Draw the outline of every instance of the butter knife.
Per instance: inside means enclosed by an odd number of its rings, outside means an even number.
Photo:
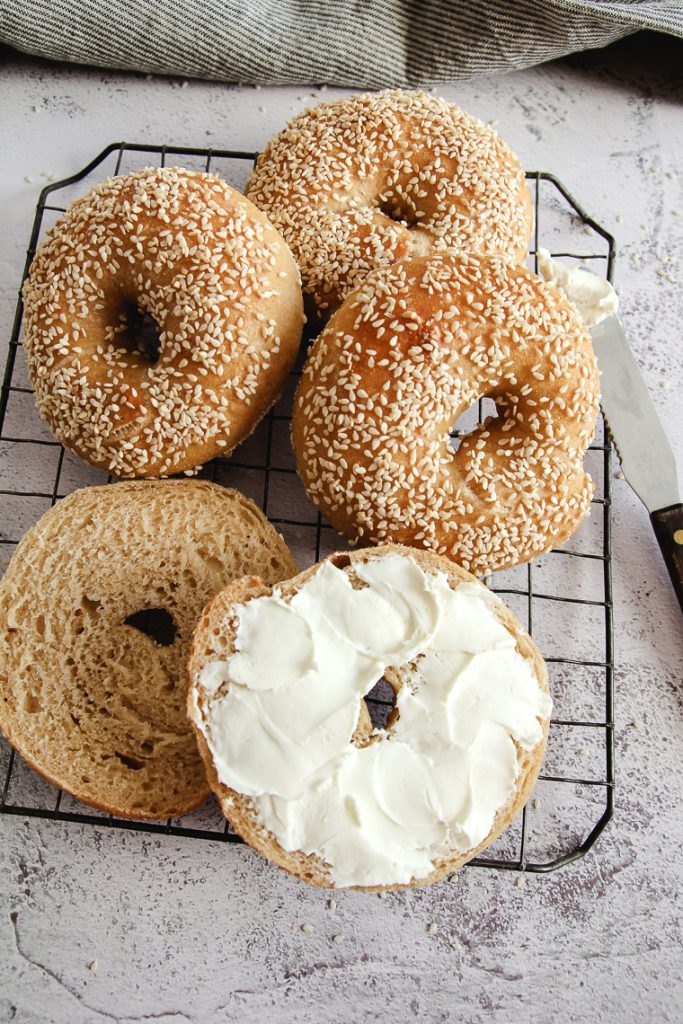
[[[589,328],[601,373],[602,407],[607,426],[619,456],[625,478],[649,511],[651,522],[676,594],[683,611],[683,507],[673,452],[659,420],[653,403],[617,316],[612,314]]]

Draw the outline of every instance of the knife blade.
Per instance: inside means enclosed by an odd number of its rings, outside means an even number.
[[[613,314],[589,328],[601,373],[602,407],[606,423],[619,457],[625,478],[648,509],[653,527],[677,596],[683,611],[683,509],[674,454],[657,415],[655,407],[617,316]]]

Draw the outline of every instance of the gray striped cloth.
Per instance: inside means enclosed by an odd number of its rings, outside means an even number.
[[[59,60],[113,68],[249,83],[319,83],[372,88],[394,85],[423,85],[525,67],[583,49],[600,47],[643,28],[683,37],[683,0],[0,0],[0,41],[28,53]]]

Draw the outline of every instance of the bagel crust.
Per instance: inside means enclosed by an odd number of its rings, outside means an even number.
[[[231,827],[257,851],[281,868],[308,883],[322,887],[335,888],[332,866],[317,855],[297,850],[287,850],[264,825],[254,801],[221,782],[205,735],[210,703],[216,692],[204,689],[200,680],[201,671],[217,660],[225,662],[236,650],[237,606],[271,594],[274,590],[252,576],[231,584],[206,607],[195,633],[189,660],[190,688],[188,698],[188,714],[193,725],[210,784]],[[541,767],[548,735],[548,719],[538,718],[541,739],[529,750],[516,743],[518,773],[512,792],[496,814],[488,836],[468,851],[445,849],[430,875],[395,884],[342,886],[365,891],[380,891],[428,885],[457,870],[491,844],[511,823],[529,799]],[[452,591],[464,582],[484,587],[462,568],[437,555],[392,544],[359,551],[335,553],[327,559],[348,575],[354,587],[359,585],[353,567],[386,556],[398,555],[412,558],[426,574],[444,574]],[[548,694],[548,678],[545,663],[538,649],[516,618],[498,597],[486,591],[488,602],[496,617],[514,639],[517,652],[528,664],[542,694]],[[278,592],[287,602],[317,573],[322,562],[277,586]],[[366,703],[362,700],[359,722],[351,741],[361,748],[374,740]],[[385,669],[385,677],[397,696],[403,685],[414,686],[414,677],[407,665]],[[395,707],[385,727],[389,732],[398,718]]]
[[[519,261],[525,260],[534,216],[523,169],[512,152],[493,129],[444,99],[421,92],[391,90],[360,95],[321,105],[296,117],[265,146],[245,192],[278,226],[300,266],[304,291],[323,315],[331,313],[370,271],[407,257],[454,249],[507,255]]]
[[[48,233],[33,262],[24,289],[24,343],[39,412],[62,443],[89,462],[121,477],[155,477],[188,471],[217,456],[225,456],[252,431],[278,395],[298,351],[303,321],[303,306],[298,271],[286,244],[267,218],[246,199],[216,176],[173,168],[151,168],[108,179],[75,203]],[[140,325],[145,316],[156,323],[159,351],[145,351]]]
[[[205,603],[231,581],[256,571],[272,583],[298,570],[284,542],[254,504],[241,493],[203,481],[171,480],[128,482],[82,489],[61,500],[23,537],[0,584],[0,728],[20,754],[38,773],[84,802],[120,816],[139,819],[172,817],[189,811],[206,797],[209,788],[185,712],[187,683],[186,660],[193,632]],[[144,627],[139,614],[154,609],[168,616],[162,634]]]
[[[337,312],[311,348],[295,398],[291,431],[298,469],[308,494],[337,530],[355,543],[397,542],[436,551],[476,574],[509,568],[566,541],[589,511],[593,485],[581,462],[594,432],[599,401],[599,374],[590,338],[573,307],[558,292],[527,269],[501,257],[447,254],[400,262],[370,275]],[[483,396],[495,400],[497,414],[462,438],[455,452],[449,435],[458,417]]]

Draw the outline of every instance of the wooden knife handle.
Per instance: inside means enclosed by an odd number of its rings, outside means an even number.
[[[664,509],[655,511],[651,515],[651,521],[676,593],[683,611],[683,504],[679,503]]]

